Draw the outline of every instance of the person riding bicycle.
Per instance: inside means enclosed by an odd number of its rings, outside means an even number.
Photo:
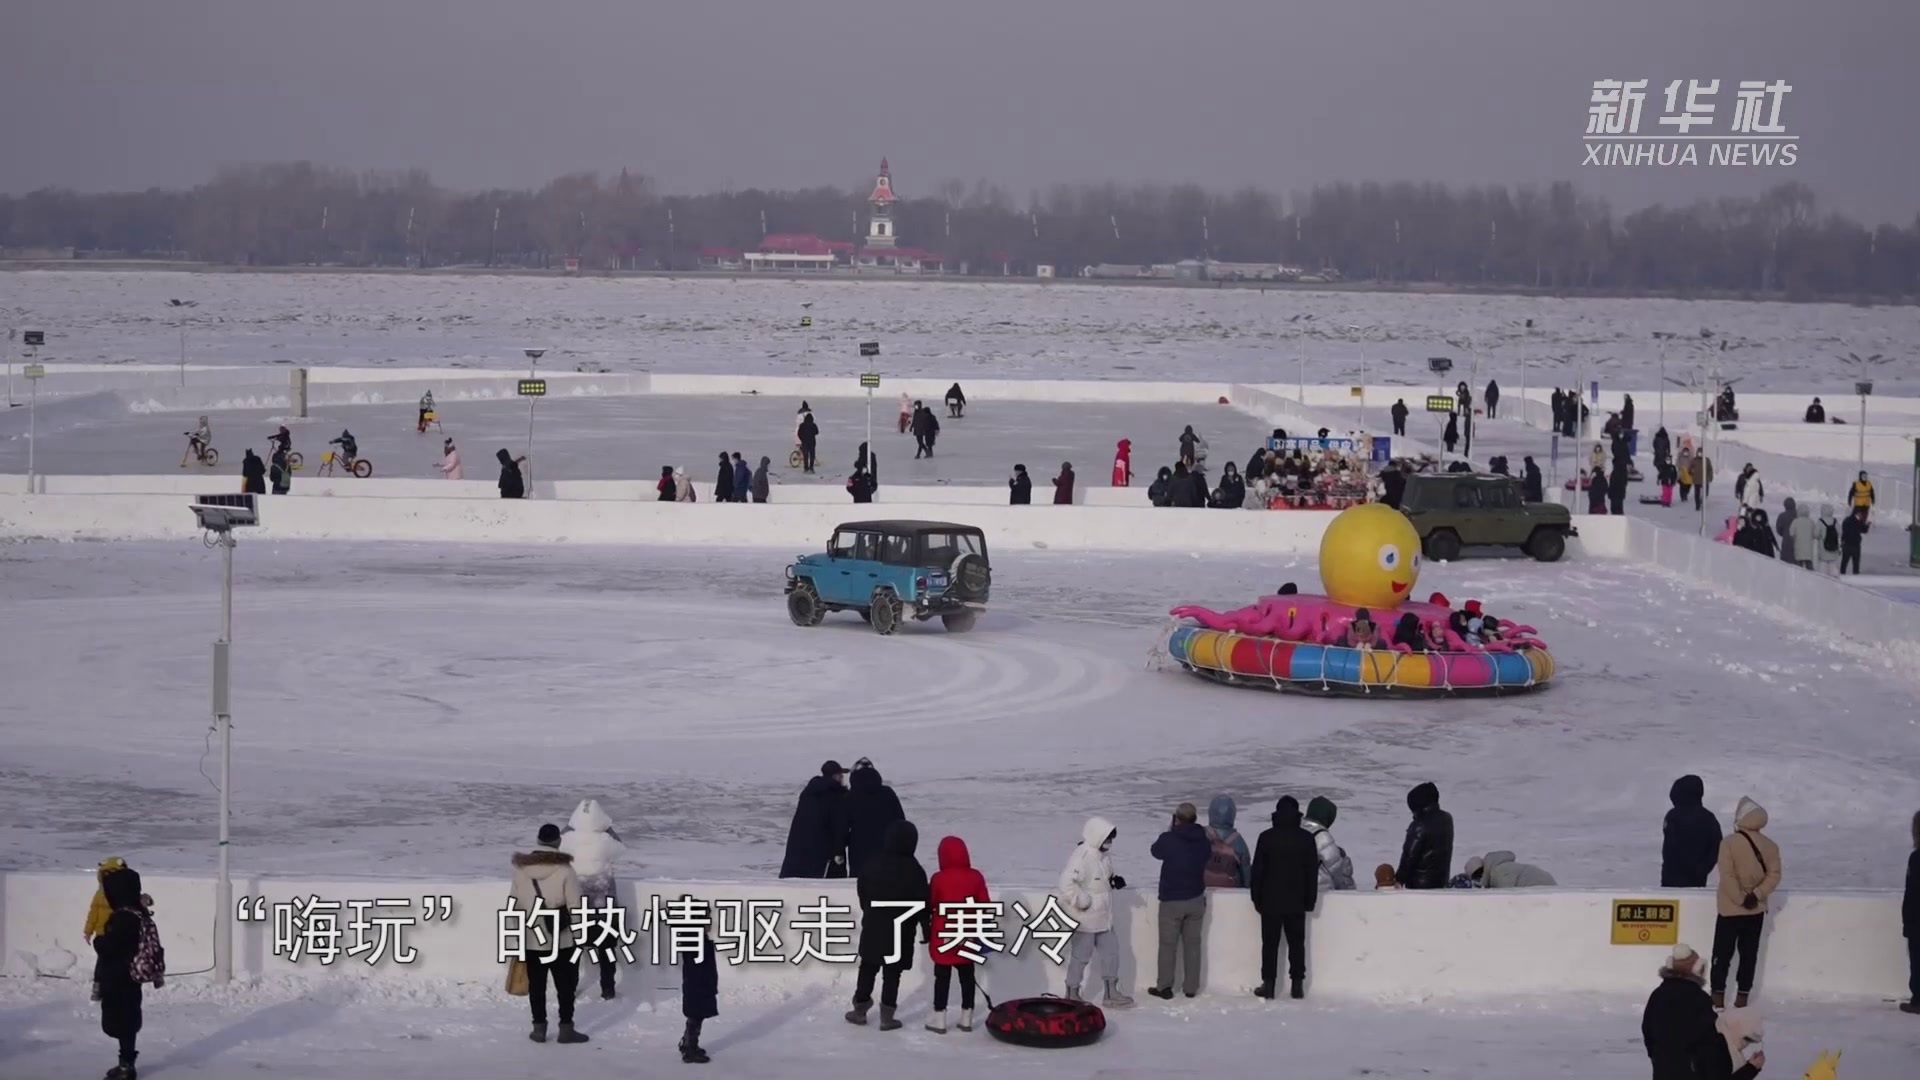
[[[330,445],[340,445],[343,464],[350,468],[357,458],[357,441],[350,431],[343,429],[341,436],[329,441]]]
[[[282,424],[277,432],[269,437],[270,449],[270,456],[283,454],[291,451],[291,436],[288,428]]]
[[[188,454],[182,458],[182,467],[186,464],[188,456],[197,461],[204,459],[211,442],[210,424],[207,416],[203,414],[198,419],[198,424],[195,429],[184,433],[189,440]]]
[[[430,423],[434,422],[436,410],[432,394],[430,390],[423,394],[419,402],[417,431],[424,433]]]

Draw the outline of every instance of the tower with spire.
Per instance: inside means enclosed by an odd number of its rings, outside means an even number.
[[[897,247],[897,237],[892,211],[896,198],[891,186],[890,169],[887,159],[883,157],[873,190],[868,199],[871,208],[868,232],[865,243],[866,249],[891,249]]]

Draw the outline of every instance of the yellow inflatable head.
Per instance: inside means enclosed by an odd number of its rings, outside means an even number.
[[[1320,544],[1319,569],[1326,596],[1341,604],[1372,609],[1391,609],[1408,599],[1418,578],[1420,562],[1420,540],[1410,521],[1399,511],[1378,503],[1355,506],[1341,512],[1329,525]]]

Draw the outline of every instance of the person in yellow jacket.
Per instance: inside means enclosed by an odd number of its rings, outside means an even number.
[[[88,910],[83,931],[83,940],[89,943],[105,929],[108,920],[112,913],[112,908],[99,884],[103,882],[109,873],[126,868],[125,860],[116,856],[104,859],[98,865],[96,873],[97,888]]]
[[[1851,485],[1849,495],[1849,505],[1854,509],[1866,508],[1870,510],[1874,505],[1876,500],[1876,492],[1865,470],[1858,473],[1858,479]]]

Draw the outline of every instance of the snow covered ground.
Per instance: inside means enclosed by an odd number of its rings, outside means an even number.
[[[865,402],[851,397],[815,400],[821,471],[811,478],[788,466],[797,401],[759,397],[634,396],[597,398],[557,397],[536,406],[533,461],[537,479],[655,479],[662,465],[680,465],[695,479],[712,482],[720,451],[740,451],[751,465],[767,455],[780,482],[843,484],[866,432]],[[1216,453],[1243,458],[1271,427],[1237,409],[1212,405],[1051,404],[980,401],[960,419],[943,419],[934,458],[914,461],[914,438],[896,432],[897,397],[876,397],[873,432],[884,484],[1004,484],[1017,461],[1026,464],[1044,502],[1051,499],[1050,481],[1063,461],[1073,462],[1081,484],[1108,484],[1117,438],[1133,438],[1137,473],[1150,460],[1175,460],[1182,426],[1191,424],[1212,442]],[[237,477],[244,449],[267,456],[267,437],[285,422],[308,462],[302,475],[311,477],[329,440],[350,428],[380,477],[438,477],[442,432],[417,433],[414,405],[317,407],[306,420],[290,420],[266,410],[210,413],[221,477]],[[35,465],[41,473],[94,474],[177,472],[193,416],[174,413],[102,415],[84,412],[72,421],[39,426]],[[515,402],[442,403],[440,423],[461,449],[469,480],[494,476],[493,453],[502,446],[523,454],[527,444],[528,406]],[[26,473],[28,447],[22,424],[20,434],[0,441],[0,472]]]
[[[1360,866],[1393,859],[1405,827],[1405,790],[1431,778],[1458,819],[1458,856],[1511,847],[1569,884],[1622,887],[1654,881],[1669,782],[1697,771],[1723,814],[1748,791],[1765,801],[1796,878],[1829,887],[1897,887],[1920,775],[1911,686],[1889,668],[1625,564],[1483,559],[1429,568],[1419,583],[1537,626],[1561,659],[1560,681],[1541,695],[1469,702],[1320,701],[1216,686],[1146,663],[1172,604],[1238,605],[1291,579],[1315,588],[1312,568],[1296,563],[996,552],[995,603],[970,636],[920,626],[884,641],[848,614],[806,631],[787,622],[780,597],[782,559],[760,552],[655,548],[348,546],[243,541],[235,562],[236,871],[251,873],[496,877],[513,845],[587,795],[603,799],[637,853],[633,874],[749,881],[776,872],[796,792],[824,759],[871,756],[923,829],[962,834],[995,881],[1048,883],[1089,813],[1117,821],[1121,872],[1152,879],[1146,847],[1175,803],[1232,793],[1256,827],[1277,795],[1326,793],[1341,804],[1340,837]],[[195,544],[24,544],[0,548],[0,651],[13,671],[63,674],[13,680],[0,704],[0,844],[17,870],[89,866],[106,847],[154,870],[204,871],[212,862],[213,787],[199,773],[206,750],[208,644],[218,625],[219,556]]]
[[[1516,386],[1522,353],[1535,364],[1603,362],[1609,385],[1658,386],[1654,330],[1696,341],[1704,328],[1731,345],[1712,357],[1742,389],[1844,394],[1853,379],[1833,358],[1849,352],[1910,358],[1920,336],[1920,309],[1702,301],[1568,299],[1290,290],[1154,288],[1052,284],[424,275],[39,271],[5,274],[0,322],[48,332],[47,360],[174,363],[180,356],[181,309],[166,306],[170,298],[198,301],[185,317],[187,355],[197,362],[312,365],[447,364],[515,369],[528,345],[555,349],[544,362],[565,369],[587,361],[619,370],[820,374],[854,370],[858,341],[880,339],[883,371],[945,378],[993,377],[1294,381],[1304,354],[1306,382],[1346,382],[1361,358],[1348,325],[1366,328],[1369,381],[1423,384],[1428,355],[1466,356],[1468,335],[1480,351],[1480,376]],[[1920,365],[1908,362],[1877,371],[1881,394],[1920,391]],[[1669,370],[1678,376],[1697,359],[1690,343],[1670,349]]]
[[[1111,1013],[1104,1039],[1086,1050],[1035,1051],[1003,1045],[984,1033],[934,1035],[921,1030],[928,1006],[925,994],[902,996],[902,1031],[884,1033],[843,1023],[846,993],[749,999],[727,995],[723,971],[721,1015],[705,1027],[712,1064],[688,1070],[673,1051],[682,1025],[673,987],[581,1003],[577,1021],[594,1041],[584,1046],[535,1045],[525,1039],[525,1004],[502,995],[409,983],[340,981],[324,991],[271,983],[223,993],[192,978],[146,993],[141,1075],[229,1080],[260,1077],[312,1080],[373,1076],[425,1080],[453,1076],[537,1080],[563,1076],[664,1076],[837,1080],[848,1075],[1115,1080],[1132,1077],[1199,1080],[1246,1076],[1429,1078],[1433,1080],[1615,1080],[1646,1075],[1638,1000],[1574,996],[1469,1007],[1405,1008],[1312,1000],[1275,1003],[1207,996]],[[1916,1020],[1887,1007],[1798,1002],[1766,1010],[1767,1076],[1796,1077],[1822,1050],[1841,1049],[1844,1080],[1900,1080],[1911,1075]],[[61,1080],[92,1075],[112,1064],[112,1043],[99,1034],[97,1008],[86,1002],[85,984],[0,980],[0,1073],[12,1080]]]

